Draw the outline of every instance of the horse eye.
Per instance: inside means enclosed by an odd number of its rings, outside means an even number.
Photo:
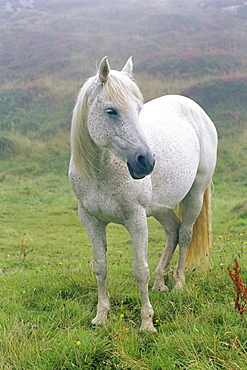
[[[113,108],[107,108],[106,111],[107,114],[110,115],[117,115],[117,110]]]

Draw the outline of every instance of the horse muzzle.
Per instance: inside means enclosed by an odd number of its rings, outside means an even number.
[[[129,172],[132,178],[138,180],[138,179],[142,179],[153,171],[155,163],[155,154],[153,153],[149,153],[148,155],[144,155],[140,154],[136,155],[133,159],[131,158],[128,159],[127,164]]]

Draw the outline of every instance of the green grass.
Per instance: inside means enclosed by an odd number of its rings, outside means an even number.
[[[131,273],[132,252],[129,234],[120,226],[111,224],[108,228],[109,287],[112,307],[106,327],[91,329],[90,323],[95,314],[97,302],[97,289],[92,266],[92,258],[89,240],[77,216],[76,201],[72,193],[67,177],[47,173],[39,177],[19,179],[13,175],[2,182],[0,187],[1,213],[0,266],[5,272],[0,278],[1,289],[0,340],[0,369],[173,369],[245,369],[247,357],[246,348],[246,315],[241,319],[234,307],[232,283],[228,275],[227,266],[233,267],[234,258],[238,258],[244,278],[246,274],[246,252],[247,236],[244,221],[233,209],[242,198],[246,187],[236,187],[226,184],[215,188],[215,202],[213,238],[213,267],[204,277],[199,271],[188,273],[184,291],[179,294],[172,293],[160,294],[151,292],[151,288],[154,278],[151,273],[150,295],[155,312],[154,322],[158,330],[158,335],[139,333],[140,317],[140,303],[138,289]],[[155,220],[149,218],[149,261],[151,272],[156,268],[166,237]],[[176,255],[172,266],[176,266]],[[172,288],[172,277],[168,284]]]

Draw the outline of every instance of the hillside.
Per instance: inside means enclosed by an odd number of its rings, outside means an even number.
[[[1,81],[17,80],[28,81],[42,77],[46,74],[71,79],[81,76],[86,77],[94,72],[96,61],[100,60],[107,53],[114,63],[121,65],[128,55],[133,54],[136,66],[136,73],[145,72],[152,75],[161,75],[172,79],[189,78],[202,78],[211,75],[219,76],[245,70],[246,64],[246,22],[241,17],[224,12],[221,8],[201,7],[199,1],[146,1],[145,4],[137,0],[129,0],[125,2],[107,0],[107,7],[103,1],[57,1],[41,2],[37,0],[33,2],[36,11],[26,10],[9,12],[1,10]]]
[[[95,73],[97,64],[104,55],[108,55],[112,68],[120,69],[128,57],[132,54],[134,60],[135,76],[146,100],[168,93],[182,93],[198,101],[211,116],[215,122],[221,138],[236,137],[246,131],[246,68],[247,62],[246,47],[247,43],[245,9],[244,1],[239,1],[238,11],[229,11],[229,7],[235,5],[235,1],[198,1],[166,0],[160,1],[148,0],[143,3],[139,0],[116,1],[90,0],[74,0],[70,2],[63,0],[42,1],[40,0],[7,2],[0,0],[0,155],[5,169],[6,159],[14,158],[18,168],[18,157],[22,155],[22,163],[24,172],[26,157],[41,169],[35,174],[49,169],[50,161],[46,154],[49,145],[49,156],[55,151],[59,161],[54,170],[59,170],[68,162],[69,150],[68,142],[71,114],[76,94],[85,79]]]

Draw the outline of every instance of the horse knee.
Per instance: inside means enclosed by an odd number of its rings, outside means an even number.
[[[107,262],[105,261],[95,261],[94,259],[94,272],[96,276],[97,280],[100,279],[105,280],[107,275]]]
[[[133,275],[135,279],[138,284],[148,284],[150,277],[150,272],[148,266],[141,268],[138,267],[134,265],[132,271]]]

